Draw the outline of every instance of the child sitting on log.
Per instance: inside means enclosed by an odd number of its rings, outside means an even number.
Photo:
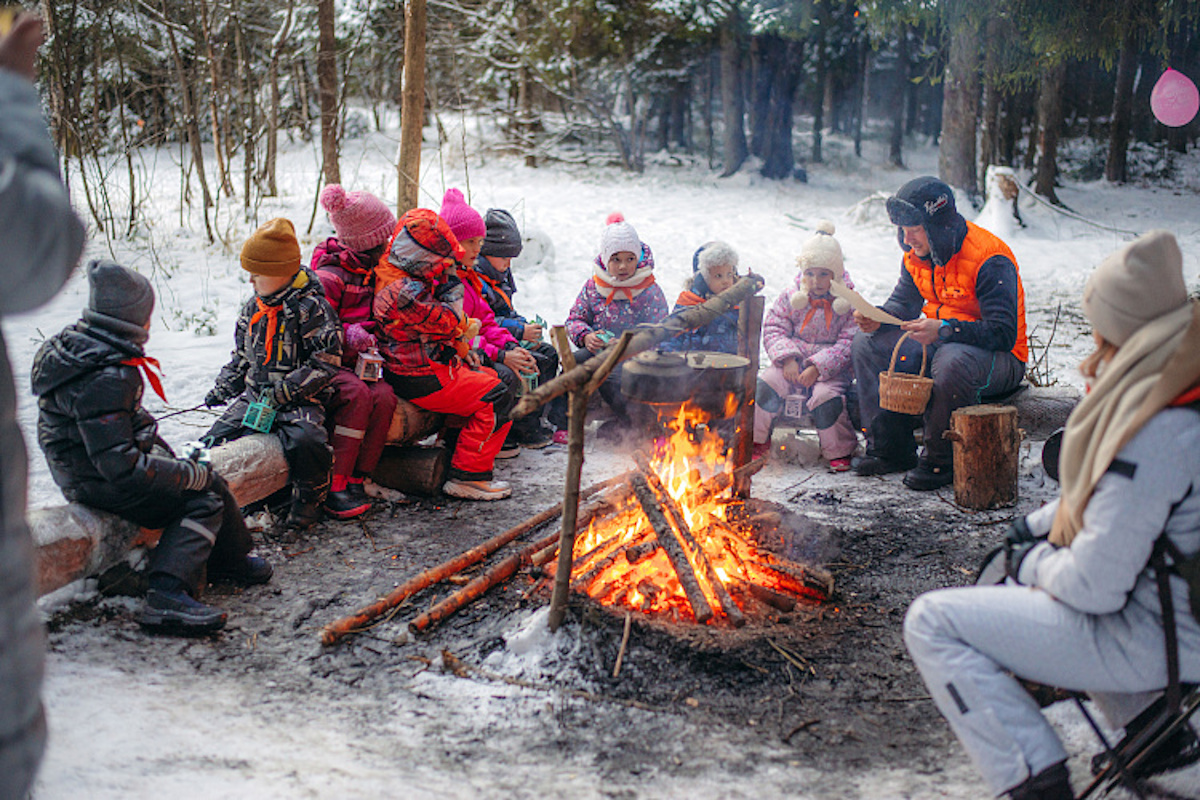
[[[343,329],[342,367],[333,376],[334,395],[329,404],[333,465],[330,492],[324,504],[325,512],[338,519],[356,518],[372,505],[362,486],[379,463],[398,400],[386,380],[360,378],[355,369],[361,355],[376,355],[375,322],[371,316],[376,279],[374,270],[396,225],[396,218],[382,201],[366,191],[346,192],[340,184],[326,186],[319,197],[337,234],[315,248],[310,264],[320,281],[327,299],[340,321]]]
[[[577,364],[586,361],[604,349],[612,338],[639,324],[660,322],[667,314],[667,303],[662,290],[655,282],[653,252],[640,238],[632,225],[619,212],[609,215],[602,235],[600,251],[593,264],[593,274],[583,286],[567,317],[566,328],[573,343],[580,349],[574,353]],[[618,441],[631,425],[627,404],[620,390],[621,367],[617,366],[599,388],[599,393],[615,414],[615,418],[605,422],[596,434],[602,438]],[[567,397],[563,395],[552,401],[547,417],[556,429],[555,442],[567,443]]]
[[[234,401],[205,436],[211,446],[256,432],[269,432],[281,440],[292,486],[292,501],[286,524],[303,530],[322,520],[322,507],[329,488],[332,459],[325,428],[325,404],[333,394],[332,382],[342,362],[341,324],[327,302],[316,274],[301,265],[300,249],[291,221],[277,217],[256,230],[243,245],[239,260],[256,292],[242,309],[235,328],[235,346],[230,362],[222,368],[204,402],[210,407]]]
[[[673,316],[686,308],[693,307],[732,287],[737,281],[738,253],[724,241],[711,241],[701,246],[693,255],[693,274],[680,294],[672,311]],[[738,354],[738,309],[734,307],[703,327],[683,333],[664,343],[661,349],[675,351],[701,350]]]
[[[559,362],[557,351],[549,343],[542,341],[544,331],[540,324],[530,322],[514,309],[513,300],[517,290],[511,267],[513,259],[521,254],[523,247],[521,234],[512,216],[503,209],[489,209],[485,215],[486,234],[476,264],[476,271],[482,279],[483,295],[495,315],[497,324],[507,330],[534,359],[538,384],[546,383],[557,375]],[[511,434],[521,446],[532,449],[539,449],[551,444],[553,431],[542,423],[543,412],[539,411],[514,421],[513,429]]]
[[[68,500],[111,512],[147,528],[164,530],[149,559],[149,587],[138,620],[143,626],[168,632],[203,633],[221,629],[227,614],[198,600],[206,580],[227,580],[246,586],[268,582],[273,568],[264,559],[250,554],[253,542],[232,493],[206,462],[176,457],[159,435],[156,420],[142,407],[143,375],[163,398],[157,361],[144,353],[155,296],[148,279],[111,261],[96,260],[88,264],[89,301],[81,320],[45,341],[34,358],[31,387],[39,398],[38,438],[52,476]]]
[[[492,369],[485,368],[465,337],[478,330],[478,322],[467,317],[462,310],[463,286],[457,275],[457,264],[466,257],[463,249],[445,221],[430,209],[413,209],[402,216],[376,272],[377,280],[373,310],[377,325],[376,333],[385,361],[385,376],[398,396],[425,410],[468,418],[454,445],[449,477],[442,489],[446,494],[466,499],[497,500],[511,496],[510,485],[493,477],[494,460],[512,426],[508,419],[514,397]]]
[[[851,347],[857,328],[849,302],[830,293],[833,282],[852,288],[832,221],[820,221],[816,234],[805,243],[796,262],[799,268],[794,291],[782,293],[763,318],[763,345],[770,362],[757,383],[754,439],[755,457],[765,457],[770,447],[772,422],[783,410],[786,396],[800,393],[817,429],[822,454],[834,472],[847,471],[858,442],[848,414],[845,396],[852,380]]]

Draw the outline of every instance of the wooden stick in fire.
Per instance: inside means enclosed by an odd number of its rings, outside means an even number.
[[[548,624],[551,631],[556,631],[563,621],[570,589],[570,578],[577,521],[580,476],[583,462],[584,427],[589,397],[616,366],[631,341],[632,331],[625,331],[616,346],[609,350],[600,367],[593,372],[589,381],[580,387],[576,387],[570,392],[568,430],[568,463],[564,489],[562,533],[559,548],[559,556],[548,618]]]
[[[659,506],[659,499],[651,488],[646,476],[639,472],[633,475],[630,480],[636,497],[659,542],[670,561],[695,617],[697,623],[704,623],[712,618],[713,612],[701,588],[700,584],[687,556],[685,547]]]
[[[740,306],[738,322],[738,342],[739,354],[751,361],[744,377],[742,405],[738,409],[734,457],[735,466],[745,466],[752,459],[755,400],[760,359],[760,347],[765,300],[760,296],[751,296]],[[742,500],[750,496],[751,482],[747,477],[735,482],[734,495]]]
[[[400,585],[375,602],[324,627],[322,634],[322,643],[327,646],[332,645],[347,635],[355,632],[397,606],[410,596],[486,558],[527,532],[547,522],[562,513],[563,505],[559,503],[537,514],[518,525],[435,567],[423,572]],[[609,488],[618,487],[623,492],[628,492],[626,482],[633,471],[629,471],[592,485],[580,492],[581,497],[587,498]]]
[[[724,613],[737,628],[743,626],[747,620],[730,595],[690,528],[678,503],[670,494],[644,453],[635,450],[633,457],[639,469],[639,474],[645,478],[649,486],[665,509],[668,517],[673,523],[681,539],[694,555],[694,560],[700,567],[705,579],[712,588]]]

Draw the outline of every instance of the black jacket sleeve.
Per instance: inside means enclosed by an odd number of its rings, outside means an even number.
[[[973,345],[987,350],[1005,352],[1015,347],[1018,325],[1018,295],[1019,279],[1015,265],[1007,256],[996,255],[991,257],[980,266],[976,278],[976,294],[980,309],[981,320],[973,322],[950,319],[951,335],[943,341]]]
[[[245,389],[247,373],[249,369],[249,362],[246,357],[246,342],[249,326],[249,314],[244,308],[236,323],[235,330],[235,345],[230,360],[220,371],[215,381],[214,390],[220,395],[220,399],[226,401],[240,394]]]
[[[124,374],[125,370],[101,370],[88,386],[87,392],[79,396],[74,410],[81,439],[88,456],[99,475],[125,493],[181,492],[195,488],[200,480],[195,465],[178,459],[162,457],[143,452],[137,445],[134,428],[134,417],[137,407],[137,390],[141,380],[134,368],[128,367],[132,375]]]

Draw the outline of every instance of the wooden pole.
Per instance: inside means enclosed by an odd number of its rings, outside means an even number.
[[[398,164],[399,192],[397,207],[397,217],[419,205],[419,186],[421,157],[422,131],[425,113],[425,88],[426,0],[409,0],[405,5],[406,14],[400,143]]]
[[[563,502],[563,518],[557,567],[548,619],[550,631],[556,631],[564,619],[570,587],[570,579],[578,511],[579,486],[584,456],[584,427],[589,396],[584,387],[569,393],[568,443],[568,459]]]
[[[634,493],[638,500],[647,519],[654,530],[659,542],[671,563],[681,586],[690,605],[697,623],[704,623],[712,618],[713,611],[702,590],[696,575],[688,559],[684,544],[675,532],[658,504],[658,500],[646,477],[639,472],[630,478]]]
[[[574,354],[565,326],[561,325],[556,325],[551,327],[551,336],[552,342],[558,353],[563,372],[569,371],[574,369],[576,365]]]
[[[682,332],[704,326],[763,288],[763,279],[757,275],[748,275],[737,282],[734,286],[699,305],[686,308],[674,314],[661,324],[640,326],[633,331],[620,360],[625,360],[654,347],[659,343]],[[519,400],[510,415],[514,420],[530,414],[552,399],[587,385],[605,363],[602,359],[592,358],[526,394]]]
[[[750,297],[741,305],[738,324],[739,332],[739,354],[749,359],[750,363],[744,378],[744,396],[738,413],[734,454],[734,467],[741,467],[750,463],[753,451],[753,437],[757,380],[759,370],[761,333],[765,301],[763,297],[755,295]],[[751,492],[751,478],[747,476],[736,481],[733,494],[740,499],[748,499]]]
[[[410,596],[488,557],[510,542],[559,515],[564,507],[560,503],[545,510],[514,527],[449,560],[406,581],[382,598],[354,613],[325,626],[322,632],[322,644],[328,646],[353,633],[394,608]],[[590,486],[580,492],[581,496],[586,498],[614,486],[623,486],[633,472],[630,471]]]

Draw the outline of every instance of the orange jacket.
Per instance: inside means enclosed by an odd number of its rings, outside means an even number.
[[[926,302],[922,310],[928,318],[955,319],[972,322],[982,320],[976,292],[976,280],[979,268],[992,256],[1003,256],[1009,259],[1017,270],[1017,332],[1015,345],[1010,352],[1023,363],[1028,360],[1024,294],[1016,259],[1009,247],[997,236],[967,220],[968,233],[958,251],[945,266],[937,266],[916,256],[910,250],[904,254],[903,264]]]

